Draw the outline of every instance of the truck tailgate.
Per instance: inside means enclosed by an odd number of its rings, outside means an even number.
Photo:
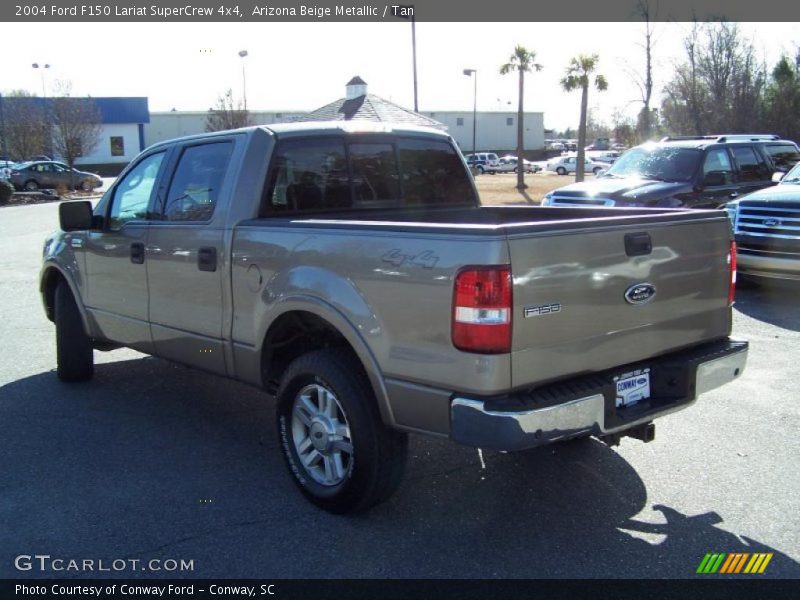
[[[514,315],[512,346],[512,386],[518,388],[577,374],[595,372],[653,357],[683,347],[726,336],[730,333],[730,309],[728,304],[730,229],[725,217],[709,216],[693,221],[588,228],[535,236],[509,235],[509,248],[512,268]],[[647,252],[648,236],[652,249]]]

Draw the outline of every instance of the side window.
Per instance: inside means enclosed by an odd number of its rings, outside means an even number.
[[[770,181],[772,174],[761,156],[759,156],[753,148],[749,146],[732,146],[733,155],[739,170],[739,182],[751,182]]]
[[[401,199],[398,168],[393,145],[388,143],[352,143],[349,147],[353,181],[354,203],[363,206],[378,206],[392,203]]]
[[[770,144],[763,146],[770,156],[776,169],[780,171],[789,171],[796,163],[800,162],[800,152],[797,147],[792,144]]]
[[[726,149],[722,148],[717,148],[709,151],[706,156],[703,166],[703,175],[705,179],[705,176],[712,172],[721,172],[725,174],[728,181],[730,181],[730,176],[732,175],[733,169],[729,155]]]
[[[164,219],[170,221],[206,221],[211,218],[216,204],[233,147],[233,142],[216,142],[187,147],[183,152],[178,163],[168,191],[163,212]]]
[[[279,144],[273,154],[266,196],[262,205],[262,215],[286,211],[290,212],[346,208],[352,206],[344,142],[340,139],[329,139],[290,140]]]
[[[148,205],[160,166],[164,156],[164,152],[160,152],[147,157],[137,164],[116,186],[109,216],[109,228],[114,231],[119,230],[126,222],[136,219],[146,219]]]

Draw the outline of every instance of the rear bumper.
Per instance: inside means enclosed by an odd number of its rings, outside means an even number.
[[[613,435],[690,406],[700,394],[716,388],[737,378],[745,369],[748,343],[729,339],[675,353],[649,361],[620,367],[611,371],[505,397],[487,399],[455,397],[451,403],[451,439],[465,445],[509,451],[526,449],[583,434],[600,435]],[[651,398],[625,408],[617,408],[613,375],[649,367],[651,380]]]

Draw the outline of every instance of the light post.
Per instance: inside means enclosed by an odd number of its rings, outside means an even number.
[[[463,74],[470,77],[474,76],[474,87],[473,110],[473,137],[472,148],[473,156],[476,152],[476,117],[477,95],[477,69],[464,69]]]
[[[244,58],[248,56],[248,50],[241,50],[237,53],[242,59],[242,68],[243,90],[243,102],[245,112],[247,109],[246,84],[245,63]]]
[[[46,64],[33,63],[32,66],[33,69],[41,69],[41,73],[43,94],[43,98],[46,98],[47,94],[46,93],[46,80],[45,73],[47,69],[50,69],[50,64]]]

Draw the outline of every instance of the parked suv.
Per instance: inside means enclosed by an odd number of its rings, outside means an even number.
[[[465,157],[469,167],[477,170],[481,174],[487,172],[493,175],[500,170],[500,163],[497,154],[493,153],[478,153],[474,154],[470,154]]]
[[[713,136],[663,138],[660,143],[647,143],[628,150],[604,173],[594,180],[568,185],[547,194],[542,201],[543,206],[612,206],[635,207],[641,206],[715,208],[740,196],[774,184],[772,177],[775,172],[787,172],[800,158],[800,150],[794,142],[782,139],[774,135],[717,135]]]
[[[726,208],[733,224],[737,246],[737,258],[739,271],[744,275],[768,278],[800,281],[800,162],[784,177],[775,177],[781,181],[777,186],[766,188],[727,204]]]

